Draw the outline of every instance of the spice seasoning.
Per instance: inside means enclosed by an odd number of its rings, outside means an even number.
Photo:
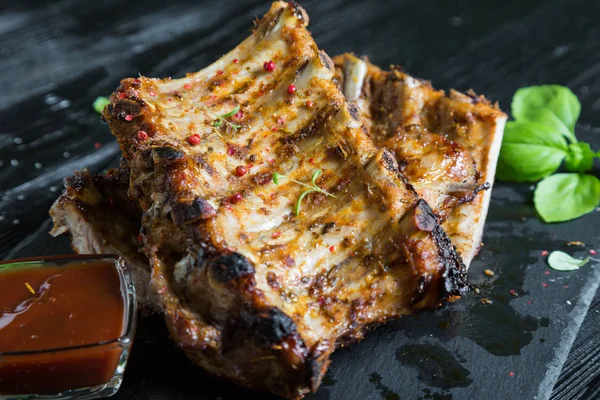
[[[239,165],[241,166],[237,166],[235,172],[238,177],[241,177],[245,175],[248,171],[246,167]]]
[[[230,203],[235,204],[236,204],[243,200],[243,198],[242,194],[238,192],[231,196],[230,195],[229,201]]]
[[[148,135],[146,131],[141,130],[137,132],[137,135],[138,139],[143,141],[144,140],[148,139]]]
[[[273,72],[275,69],[275,64],[272,60],[265,62],[263,66],[264,66],[265,71],[269,72]]]
[[[194,146],[199,144],[201,140],[201,138],[199,134],[192,134],[187,138],[187,142],[191,145]]]

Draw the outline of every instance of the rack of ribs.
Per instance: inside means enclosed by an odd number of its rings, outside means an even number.
[[[465,266],[444,229],[461,208],[483,198],[484,184],[477,153],[445,136],[429,137],[431,126],[402,122],[384,135],[384,118],[368,114],[376,97],[351,98],[344,84],[343,71],[317,47],[307,29],[308,16],[296,3],[275,2],[247,39],[209,67],[180,79],[125,78],[102,115],[120,144],[124,160],[119,168],[97,178],[84,171],[67,181],[67,189],[51,209],[55,235],[70,231],[75,252],[118,252],[139,271],[135,283],[151,294],[142,300],[159,306],[173,339],[193,361],[211,373],[250,388],[294,399],[317,389],[334,349],[361,338],[366,330],[388,320],[438,307],[468,291]],[[443,152],[457,168],[423,163],[426,150]],[[429,181],[421,176],[426,168],[454,171],[449,180]],[[480,205],[469,218],[485,219]],[[108,221],[112,221],[119,234],[112,234]],[[321,190],[305,193],[307,185]],[[478,106],[470,100],[465,108]]]

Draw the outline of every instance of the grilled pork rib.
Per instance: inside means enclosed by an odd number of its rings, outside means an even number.
[[[358,103],[362,124],[368,128],[377,146],[393,150],[403,173],[421,197],[425,199],[434,209],[445,230],[468,266],[477,252],[480,243],[491,194],[492,186],[505,123],[507,116],[483,97],[470,92],[466,95],[453,90],[446,96],[443,91],[433,89],[429,83],[410,76],[397,67],[388,72],[350,54],[335,57],[336,76],[348,100]]]
[[[296,4],[277,2],[258,24],[252,35],[227,55],[205,69],[180,80],[124,79],[103,114],[130,165],[129,197],[142,209],[142,240],[152,266],[152,285],[159,295],[171,335],[190,358],[209,371],[248,387],[269,391],[285,397],[297,397],[317,387],[329,363],[329,355],[338,345],[361,337],[366,327],[396,317],[439,306],[446,298],[458,295],[466,288],[464,267],[430,208],[403,178],[392,153],[375,147],[358,119],[358,109],[347,102],[334,81],[333,63],[315,44],[306,29],[308,17]],[[312,183],[322,189],[304,196],[298,216],[294,206],[318,169],[324,171]],[[284,175],[277,186],[272,180],[274,172]],[[237,173],[239,165],[247,169],[247,174]]]
[[[135,284],[138,302],[142,304],[146,313],[152,311],[157,303],[156,295],[149,285],[150,279],[150,270],[146,256],[140,250],[140,245],[137,239],[140,229],[142,212],[138,205],[127,197],[129,181],[129,169],[126,163],[122,163],[119,169],[112,169],[104,174],[93,176],[86,170],[77,173],[65,181],[65,192],[56,200],[50,211],[54,226],[49,234],[56,236],[66,233],[71,235],[71,245],[74,251],[81,254],[119,254],[126,260]]]
[[[172,336],[189,357],[209,371],[245,386],[293,398],[316,388],[327,367],[329,356],[337,346],[360,338],[366,328],[400,316],[435,307],[466,290],[465,268],[438,221],[454,232],[452,239],[468,258],[477,246],[469,245],[485,220],[486,195],[477,194],[484,182],[492,180],[503,115],[481,99],[452,92],[449,97],[396,70],[388,73],[348,55],[336,58],[337,77],[348,100],[357,101],[358,107],[347,102],[335,83],[332,60],[318,50],[306,28],[309,19],[298,5],[277,2],[257,25],[251,37],[208,68],[179,80],[126,79],[113,96],[104,116],[119,141],[125,160],[120,169],[95,178],[84,171],[67,182],[67,190],[53,206],[54,234],[72,231],[74,249],[79,252],[119,252],[138,268],[136,287],[146,287],[148,258],[152,267],[152,281]],[[329,194],[314,191],[304,196],[298,216],[294,206],[318,169],[324,172],[313,182]],[[271,180],[274,172],[284,175],[276,186]],[[364,128],[371,130],[375,144]]]

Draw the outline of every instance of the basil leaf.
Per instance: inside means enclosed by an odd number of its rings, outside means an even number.
[[[102,97],[97,97],[93,104],[94,109],[97,113],[102,114],[104,109],[110,102],[110,100],[106,97],[104,97],[100,96]]]
[[[517,120],[536,120],[535,114],[541,109],[548,109],[573,132],[575,125],[580,113],[581,107],[580,103],[575,94],[568,88],[557,85],[542,85],[528,87],[517,90],[513,98],[511,106],[511,110],[513,117]]]
[[[511,121],[506,124],[496,175],[500,180],[523,181],[535,181],[550,175],[558,169],[566,156],[568,148],[565,138],[550,127],[536,122],[521,122]]]
[[[590,261],[589,257],[583,260],[571,257],[570,255],[561,251],[553,251],[548,258],[548,265],[552,268],[556,270],[563,271],[567,271],[576,270]]]
[[[561,173],[546,178],[539,182],[534,193],[534,203],[537,211],[545,222],[558,222],[565,221],[577,218],[594,210],[596,206],[600,203],[600,180],[594,176],[588,174],[566,173]]]
[[[577,142],[574,131],[568,128],[563,121],[558,118],[557,115],[548,109],[533,109],[528,112],[527,117],[527,121],[531,121],[540,123],[552,128],[554,131],[559,133],[570,140],[570,142]]]
[[[594,151],[591,149],[589,144],[584,142],[577,142],[569,145],[569,151],[566,157],[565,162],[565,166],[567,170],[575,172],[586,172],[592,169],[594,159],[596,155]]]

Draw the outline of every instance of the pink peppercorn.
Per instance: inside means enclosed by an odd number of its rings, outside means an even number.
[[[147,132],[141,130],[137,132],[137,136],[139,140],[145,140],[149,137],[148,136]]]
[[[296,91],[296,87],[293,85],[289,85],[287,90],[289,94],[294,94]]]
[[[229,202],[235,204],[240,203],[238,202],[242,201],[243,197],[240,192],[236,193],[229,198]]]
[[[265,62],[263,66],[264,66],[265,71],[269,72],[273,72],[275,69],[275,64],[272,60]]]
[[[248,171],[246,167],[239,165],[241,166],[237,166],[235,172],[238,177],[241,177],[245,175]]]
[[[187,139],[187,141],[190,145],[194,146],[200,143],[201,139],[199,134],[191,134]]]

